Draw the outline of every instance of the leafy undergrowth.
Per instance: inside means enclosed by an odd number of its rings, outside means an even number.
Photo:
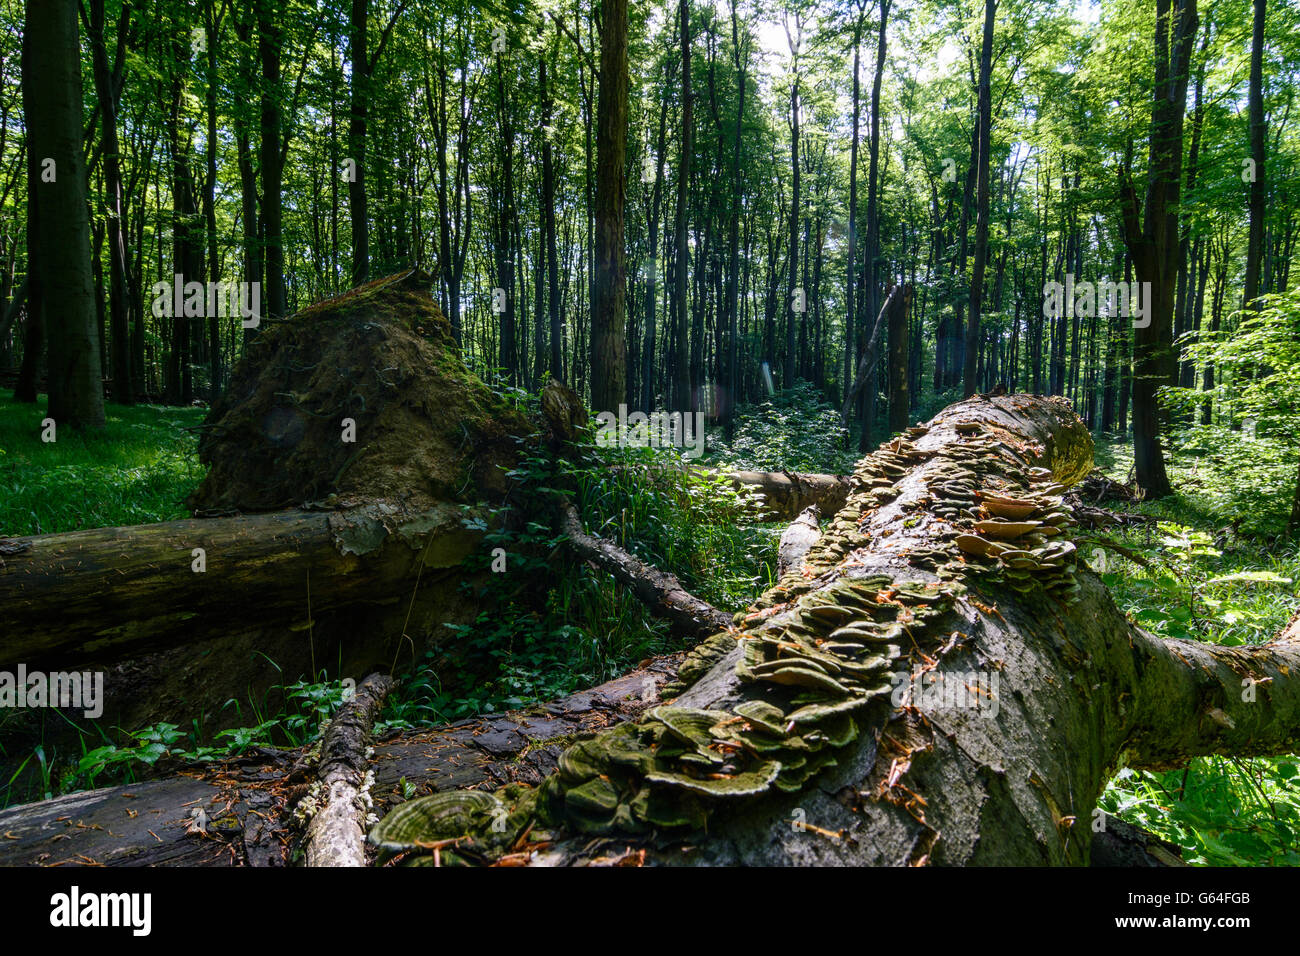
[[[341,681],[324,679],[317,682],[301,681],[270,688],[263,701],[229,699],[219,714],[194,718],[188,727],[163,721],[131,732],[117,726],[110,732],[94,722],[82,725],[58,710],[29,710],[0,712],[0,766],[7,767],[7,776],[0,775],[0,808],[98,787],[137,782],[185,763],[201,763],[241,754],[255,747],[301,747],[317,737],[323,724],[340,708],[348,692]],[[49,719],[66,722],[75,730],[76,750],[65,754],[43,729],[24,725]],[[34,737],[39,741],[19,752],[12,743]],[[209,735],[209,724],[232,725]],[[268,704],[272,698],[280,702],[274,711]],[[67,734],[58,734],[56,739],[67,740]]]
[[[58,430],[53,441],[43,441],[44,400],[36,405],[16,402],[6,395],[0,401],[0,537],[70,531],[85,528],[140,524],[188,517],[183,500],[203,474],[195,455],[196,437],[185,429],[202,423],[204,409],[106,405],[107,426],[100,434]]]
[[[486,585],[461,584],[484,609],[472,625],[446,625],[456,634],[409,666],[384,715],[384,726],[404,728],[492,713],[553,699],[619,676],[646,658],[688,647],[606,573],[568,556],[549,516],[562,494],[576,505],[589,533],[607,538],[653,566],[677,575],[688,590],[717,607],[739,611],[772,582],[779,527],[755,522],[749,500],[722,481],[691,468],[680,452],[665,448],[598,447],[591,434],[582,445],[560,458],[534,452],[525,455],[511,476],[516,483],[510,504],[516,519],[489,535],[479,561]],[[504,553],[505,568],[493,567],[493,552]]]
[[[861,456],[856,450],[856,444],[848,445],[848,433],[840,427],[838,410],[826,402],[812,384],[801,381],[792,389],[778,393],[763,403],[739,406],[736,411],[736,426],[732,440],[727,442],[721,429],[710,430],[706,460],[710,466],[724,469],[849,474]]]
[[[1284,527],[1291,489],[1279,494],[1273,487],[1289,464],[1282,455],[1271,456],[1238,433],[1208,450],[1197,433],[1176,445],[1169,459],[1170,478],[1179,492],[1167,499],[1118,507],[1157,517],[1156,525],[1098,534],[1143,559],[1140,563],[1104,546],[1080,545],[1109,587],[1118,606],[1143,628],[1160,636],[1238,645],[1266,642],[1285,626],[1300,604],[1295,583],[1300,579],[1300,547],[1275,533]],[[1100,807],[1181,847],[1186,861],[1206,865],[1300,865],[1300,759],[1292,755],[1270,758],[1207,757],[1194,759],[1185,769],[1155,773],[1122,768],[1101,797]],[[1132,446],[1098,442],[1098,462],[1112,478],[1123,481],[1131,467]]]

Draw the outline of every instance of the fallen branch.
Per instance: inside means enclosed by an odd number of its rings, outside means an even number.
[[[322,741],[317,775],[318,787],[315,799],[322,804],[312,817],[306,835],[306,860],[308,866],[343,867],[366,865],[364,846],[366,819],[371,807],[366,779],[369,765],[367,750],[373,723],[394,683],[389,677],[373,673],[364,680],[330,723]]]
[[[731,615],[717,609],[689,593],[674,575],[659,570],[630,554],[609,540],[586,533],[576,508],[565,499],[560,506],[561,529],[567,537],[567,545],[574,553],[612,575],[615,579],[625,586],[656,615],[666,618],[678,633],[700,639],[731,624]]]

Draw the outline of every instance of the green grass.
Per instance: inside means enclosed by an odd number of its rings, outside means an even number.
[[[196,459],[196,433],[184,430],[202,423],[204,409],[106,405],[107,427],[100,433],[57,432],[55,442],[42,442],[43,401],[35,405],[14,402],[8,395],[0,398],[0,537],[71,531],[84,528],[140,524],[188,517],[183,501],[203,473]]]

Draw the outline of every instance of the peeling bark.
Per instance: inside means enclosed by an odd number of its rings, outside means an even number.
[[[373,775],[368,779],[368,747],[373,723],[394,683],[390,677],[372,673],[357,689],[355,693],[331,722],[322,739],[317,775],[318,786],[316,800],[324,802],[312,817],[306,833],[305,855],[308,867],[359,867],[365,865],[365,823],[371,806],[368,791]]]

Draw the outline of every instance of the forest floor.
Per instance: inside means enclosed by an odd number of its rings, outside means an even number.
[[[1264,642],[1285,625],[1296,609],[1300,554],[1296,542],[1268,532],[1277,519],[1259,506],[1265,497],[1276,512],[1287,469],[1280,463],[1244,469],[1242,459],[1273,454],[1250,436],[1207,435],[1191,429],[1171,451],[1168,462],[1177,494],[1160,502],[1103,505],[1152,517],[1149,523],[1095,532],[1098,542],[1080,545],[1124,612],[1153,634],[1233,644]],[[534,554],[508,576],[492,575],[481,616],[421,659],[402,662],[403,682],[384,712],[379,731],[423,727],[548,700],[619,675],[644,658],[682,648],[635,599],[581,567],[560,568],[548,557],[560,538],[550,528],[536,522],[499,535],[512,554]],[[194,448],[203,409],[108,406],[109,428],[103,437],[60,436],[53,444],[40,441],[41,411],[0,397],[0,537],[185,518],[183,499],[203,476]],[[559,486],[577,501],[589,532],[609,537],[663,570],[673,571],[699,596],[722,609],[739,610],[772,583],[779,525],[758,523],[726,483],[670,470],[662,480],[641,481],[637,467],[669,452],[591,447],[585,457],[560,462],[540,456],[523,460],[512,477],[537,506]],[[86,727],[78,753],[57,753],[27,714],[0,714],[0,764],[19,767],[7,780],[0,774],[0,806],[149,776],[158,760],[207,760],[256,745],[300,746],[343,701],[340,684],[321,679],[285,685],[282,705],[231,700],[223,713],[196,718],[188,728],[165,722],[141,729]],[[1296,757],[1245,760],[1224,756],[1197,758],[1184,770],[1153,774],[1121,769],[1102,797],[1103,808],[1178,845],[1189,863],[1215,865],[1300,865],[1300,777]],[[710,436],[710,463],[742,468],[845,472],[859,455],[846,448],[833,410],[799,390],[743,412],[731,443]],[[1132,445],[1104,436],[1097,441],[1096,464],[1111,478],[1124,483],[1131,468]]]

